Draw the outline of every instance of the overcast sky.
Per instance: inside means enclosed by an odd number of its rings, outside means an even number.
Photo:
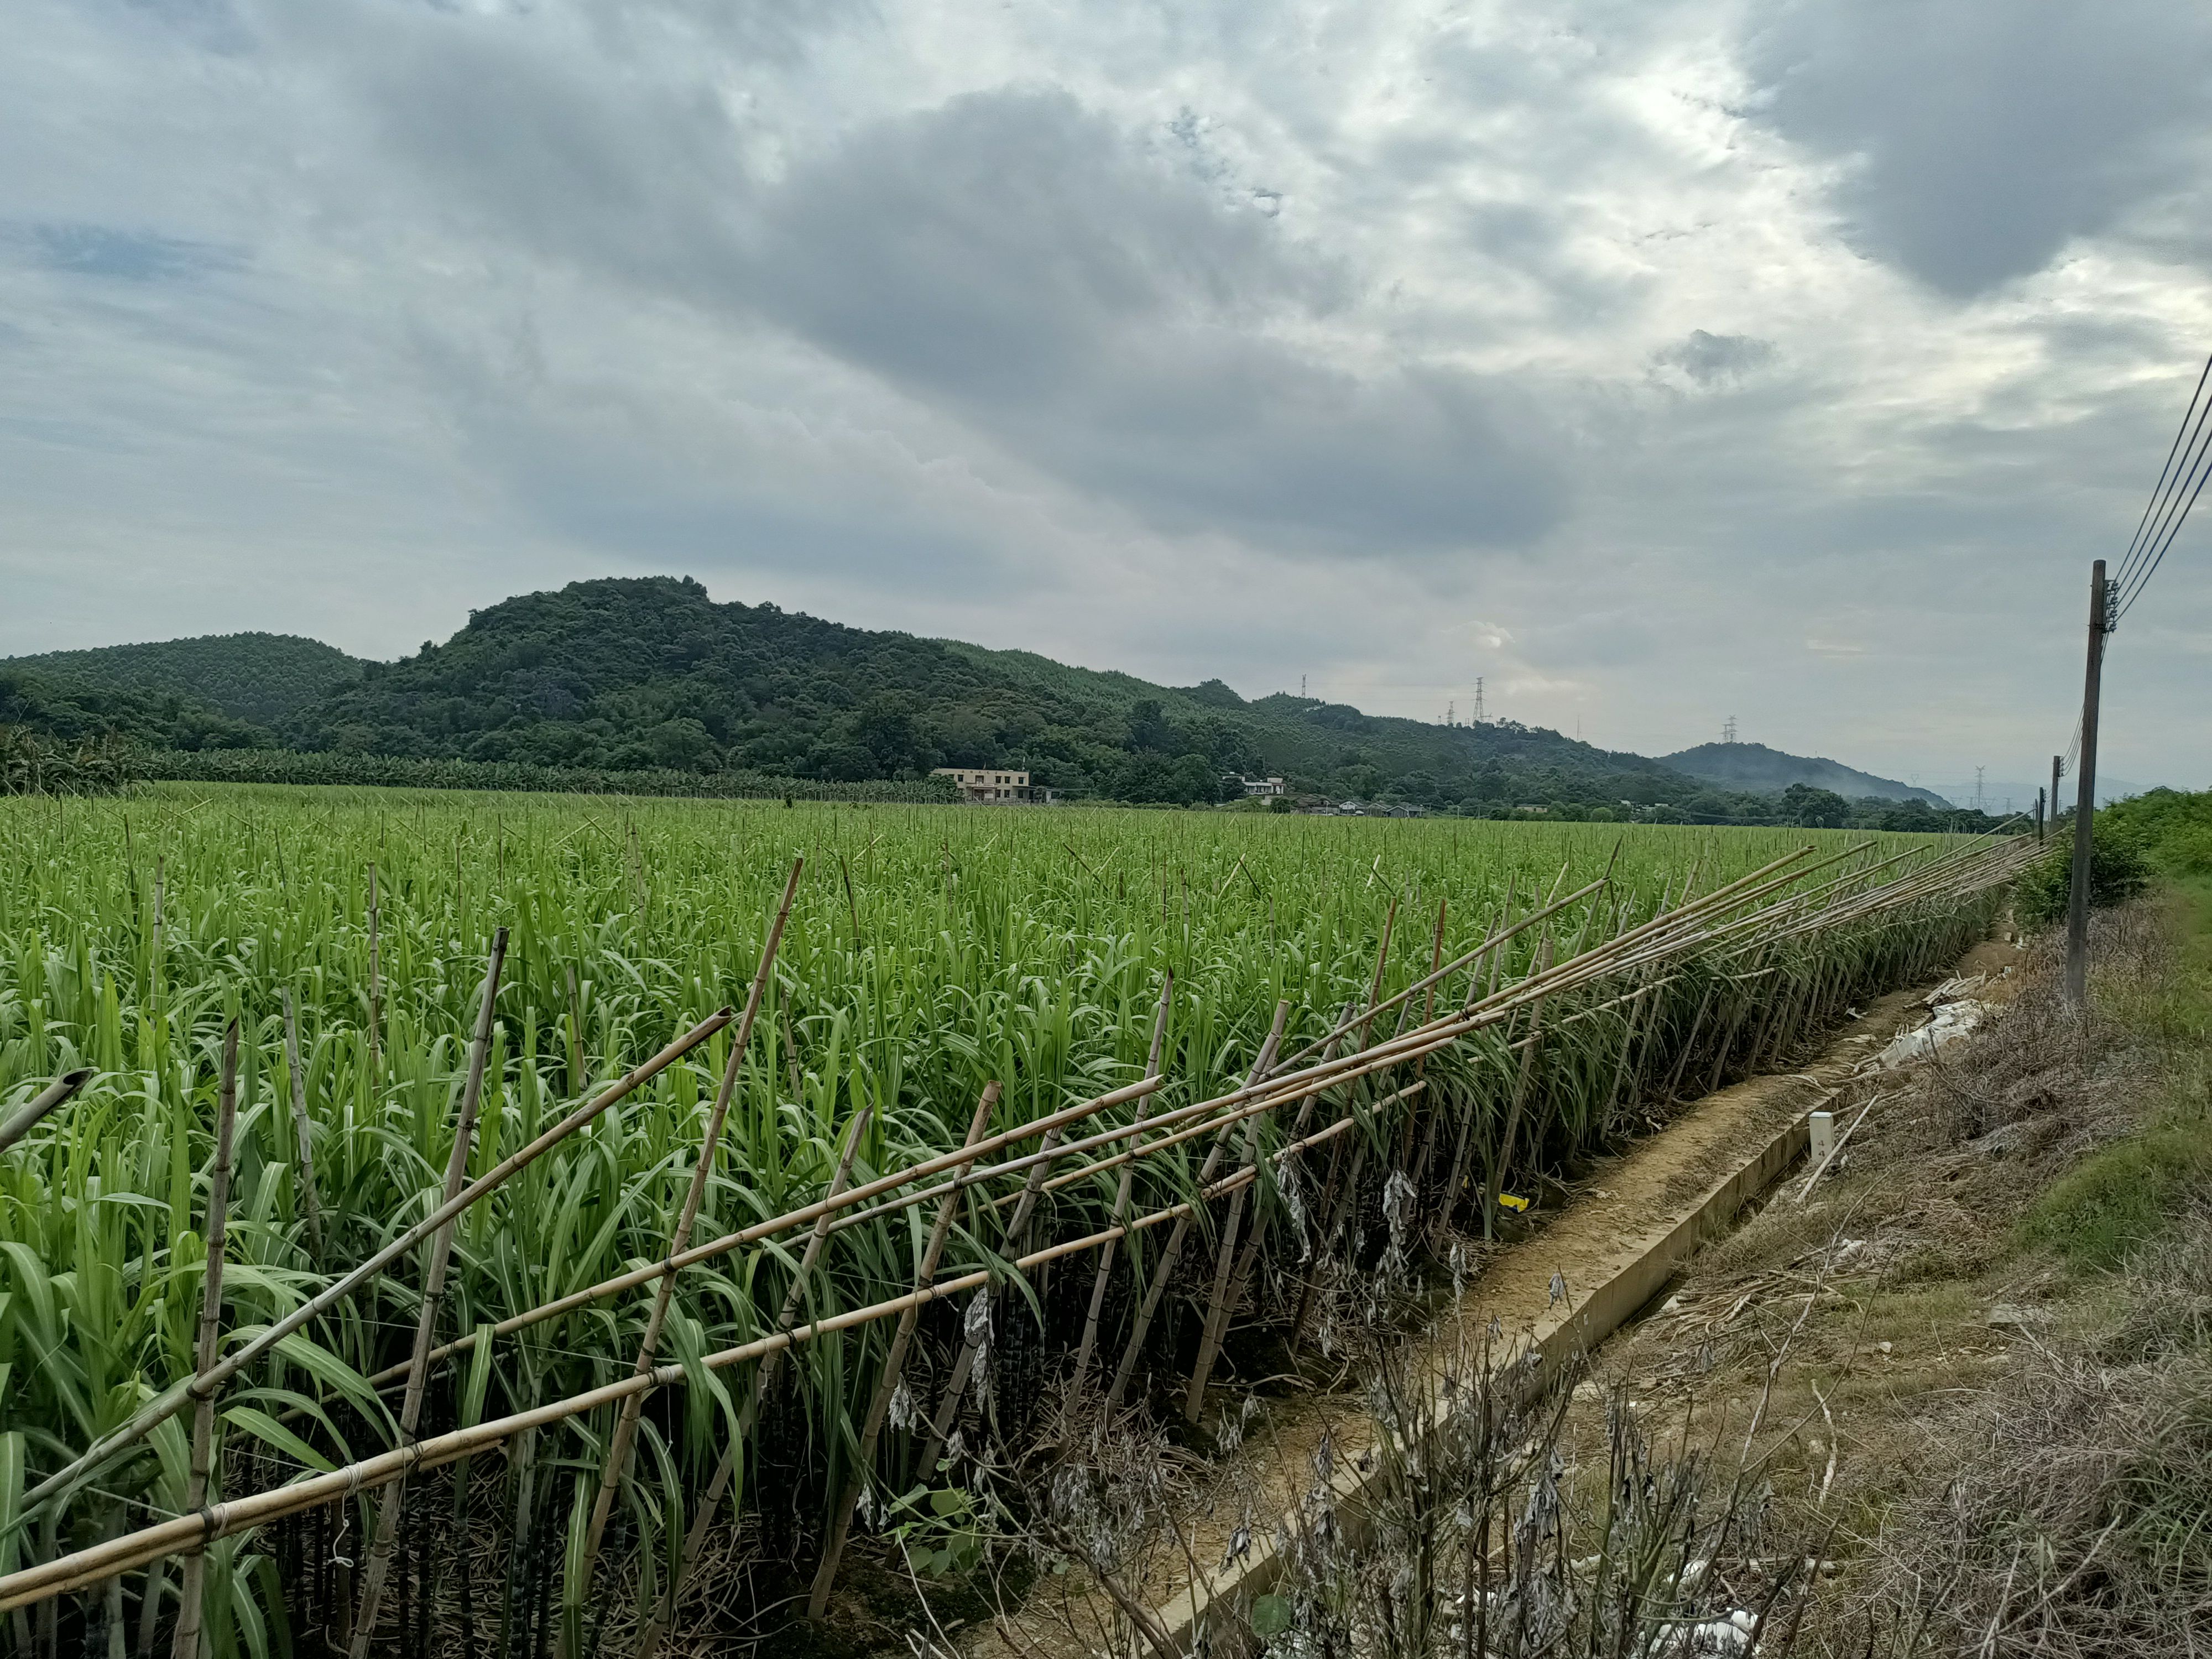
[[[1743,737],[1954,789],[1974,773],[2028,787],[2067,738],[2079,700],[2087,560],[2124,548],[2212,337],[2212,11],[2163,0],[1492,4],[1145,0],[546,0],[444,7],[403,0],[12,0],[0,78],[0,653],[263,627],[393,657],[508,593],[603,574],[693,574],[716,595],[1260,694],[1288,689],[1430,719],[1486,681],[1489,711],[1651,753],[1715,738],[1732,713]],[[2136,781],[2212,783],[2212,509],[2206,510],[2112,643],[2106,767]]]

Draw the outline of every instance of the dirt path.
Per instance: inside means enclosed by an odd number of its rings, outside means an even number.
[[[1696,1101],[1661,1132],[1598,1167],[1528,1241],[1504,1248],[1468,1285],[1459,1304],[1410,1341],[1423,1367],[1441,1372],[1492,1322],[1510,1337],[1546,1345],[1557,1362],[1589,1297],[1675,1233],[1712,1193],[1844,1084],[1897,1035],[1926,1019],[1927,985],[1880,999],[1802,1070],[1752,1079]],[[1272,1581],[1274,1523],[1325,1483],[1339,1504],[1356,1503],[1362,1462],[1379,1431],[1356,1394],[1330,1393],[1269,1402],[1250,1431],[1246,1452],[1206,1471],[1182,1522],[1188,1550],[1153,1561],[1127,1589],[1176,1637],[1216,1598],[1247,1596]],[[1079,1587],[1074,1572],[1044,1587],[1021,1611],[961,1632],[962,1650],[977,1659],[1056,1659],[1102,1651],[1113,1620],[1104,1595]],[[2018,954],[2008,944],[1980,945],[1958,965],[1960,974],[2001,974]],[[1626,1310],[1616,1310],[1595,1334],[1601,1341]],[[1229,1552],[1249,1534],[1249,1549],[1232,1563]]]

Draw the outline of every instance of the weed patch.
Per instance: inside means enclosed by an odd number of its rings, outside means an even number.
[[[2031,1207],[2021,1227],[2026,1240],[2050,1247],[2075,1267],[2114,1269],[2141,1249],[2166,1235],[2212,1172],[2212,1124],[2201,1121],[2165,1125],[2099,1152],[2051,1187]]]

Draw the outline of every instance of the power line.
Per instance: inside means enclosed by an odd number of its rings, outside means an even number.
[[[2174,541],[2212,474],[2212,398],[2204,396],[2212,372],[2212,358],[2209,356],[2138,526],[2110,588],[2107,628],[2112,628],[2139,597]]]
[[[2131,608],[2158,568],[2208,479],[2212,477],[2212,466],[2200,470],[2194,488],[2164,541],[2141,574],[2136,578],[2131,587],[2120,596],[2113,618],[2114,624]]]
[[[2191,403],[2180,422],[2156,484],[2114,580],[2124,585],[2131,571],[2153,513],[2166,485],[2175,457],[2179,453],[2209,377],[2212,377],[2212,356],[2208,356],[2206,366],[2191,396]]]

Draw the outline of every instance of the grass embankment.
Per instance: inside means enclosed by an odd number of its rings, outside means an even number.
[[[2209,795],[2154,799],[2099,827],[2133,837],[2160,878],[2148,895],[2096,918],[2088,1018],[2067,1011],[2058,988],[2063,938],[2040,935],[1992,993],[2009,1006],[1983,1030],[1914,1073],[1873,1074],[1837,1104],[1845,1115],[1872,1102],[1839,1169],[1801,1206],[1794,1177],[1752,1224],[1701,1258],[1658,1314],[1599,1356],[1597,1376],[1637,1406],[1648,1428],[1735,1464],[1754,1410],[1767,1425],[1749,1456],[1773,1492],[1763,1554],[1828,1563],[1796,1650],[2042,1656],[2192,1651],[2212,1639],[2212,886],[2199,854],[2212,808]],[[1596,1449],[1594,1407],[1582,1436]]]

